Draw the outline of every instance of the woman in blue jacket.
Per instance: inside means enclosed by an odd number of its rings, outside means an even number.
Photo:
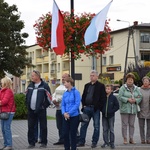
[[[62,103],[61,110],[64,117],[64,144],[65,150],[70,150],[70,146],[71,148],[71,150],[76,150],[76,135],[79,122],[79,112],[80,100],[81,100],[79,91],[74,87],[73,86],[74,81],[73,80],[71,77],[66,78],[66,79],[64,84],[67,90],[63,95],[62,99]]]

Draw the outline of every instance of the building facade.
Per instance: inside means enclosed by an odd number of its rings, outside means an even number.
[[[129,27],[114,31],[111,32],[111,39],[110,48],[111,50],[106,52],[102,57],[102,70],[103,74],[108,74],[105,76],[110,76],[114,81],[117,80],[123,79],[124,73],[129,63],[134,63],[135,65],[135,62],[139,64],[143,64],[146,62],[150,62],[150,23],[138,24],[138,22],[134,22],[134,25]]]
[[[118,80],[123,79],[124,74],[125,70],[125,66],[127,67],[129,63],[144,63],[145,61],[150,62],[150,24],[139,24],[135,21],[135,25],[125,28],[111,32],[111,37],[110,50],[103,54],[100,59],[95,59],[95,57],[87,57],[84,55],[82,55],[82,59],[75,60],[75,85],[82,94],[85,82],[86,83],[89,81],[90,71],[94,69],[98,71],[101,75],[105,77],[109,77],[112,82]],[[34,69],[40,71],[42,79],[48,83],[51,88],[52,93],[55,89],[61,82],[61,78],[63,73],[70,73],[71,69],[71,65],[70,56],[65,55],[61,56],[57,55],[53,52],[49,51],[45,51],[37,45],[32,45],[27,48],[28,56],[26,56],[30,58],[31,62],[35,67],[27,67],[23,70],[23,74],[21,77],[21,83],[20,87],[22,92],[26,92],[25,91],[30,81],[31,73]],[[128,55],[126,54],[128,50]]]

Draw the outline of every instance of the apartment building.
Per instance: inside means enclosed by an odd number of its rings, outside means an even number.
[[[128,28],[124,28],[119,30],[112,31],[111,34],[111,41],[110,46],[111,50],[106,52],[102,57],[102,72],[105,73],[105,76],[110,76],[115,82],[115,80],[119,80],[123,78],[125,70],[125,66],[127,67],[129,63],[134,63],[135,65],[135,59],[137,63],[145,64],[143,63],[146,62],[150,62],[150,23],[146,23],[138,24],[138,22],[136,20],[133,24],[133,26],[129,26]]]
[[[40,71],[42,79],[49,84],[50,87],[52,92],[54,92],[55,88],[61,83],[61,78],[63,73],[67,73],[71,74],[70,71],[71,62],[70,60],[70,56],[66,55],[61,56],[59,55],[55,56],[57,55],[53,52],[48,51],[44,51],[43,48],[42,48],[37,45],[31,45],[33,46],[29,46],[26,50],[28,52],[28,56],[26,57],[30,58],[31,62],[34,66],[35,67],[26,67],[23,71],[23,73],[21,77],[21,92],[24,92],[26,89],[31,80],[31,73],[33,70],[37,70]],[[75,69],[74,67],[75,73],[75,85],[79,90],[81,93],[83,90],[85,82],[86,83],[89,81],[90,71],[93,69],[100,71],[100,60],[96,60],[95,58],[89,58],[83,55],[81,60],[75,60]]]

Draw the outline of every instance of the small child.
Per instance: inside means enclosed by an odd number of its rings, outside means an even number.
[[[102,120],[103,132],[103,136],[104,144],[100,147],[104,148],[108,146],[112,147],[111,148],[111,149],[115,149],[114,140],[115,140],[114,129],[115,116],[115,112],[119,109],[119,103],[117,99],[113,94],[113,86],[111,85],[106,85],[106,89],[107,99],[104,103],[104,105],[102,109]]]

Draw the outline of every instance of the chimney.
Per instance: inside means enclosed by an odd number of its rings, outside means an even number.
[[[135,26],[139,25],[138,24],[138,21],[134,21],[133,24]]]

